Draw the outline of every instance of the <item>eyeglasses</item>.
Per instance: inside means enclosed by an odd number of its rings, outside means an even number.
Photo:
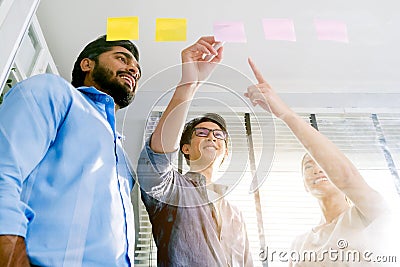
[[[210,132],[212,132],[214,137],[221,140],[225,140],[227,136],[227,132],[223,130],[219,129],[210,129],[206,128],[200,127],[198,128],[194,128],[194,132],[196,136],[201,137],[206,137],[208,136]]]

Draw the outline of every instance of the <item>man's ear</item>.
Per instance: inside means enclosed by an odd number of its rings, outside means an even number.
[[[189,152],[190,144],[185,144],[182,146],[182,150],[183,154],[188,155],[189,155]]]
[[[87,72],[93,69],[94,65],[94,61],[88,58],[85,58],[81,60],[80,65],[81,68],[83,72]]]

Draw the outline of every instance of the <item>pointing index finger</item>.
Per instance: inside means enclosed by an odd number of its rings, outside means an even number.
[[[266,81],[263,77],[261,73],[256,66],[252,59],[249,56],[248,61],[248,62],[259,84],[260,83],[265,83]]]

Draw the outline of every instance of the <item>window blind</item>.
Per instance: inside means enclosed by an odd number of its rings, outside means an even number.
[[[298,141],[283,122],[261,113],[250,115],[256,164],[262,169],[258,174],[260,184],[259,191],[266,245],[269,253],[289,252],[292,240],[318,223],[321,215],[319,208],[314,198],[307,194],[304,188],[301,172],[301,159],[305,151]],[[388,164],[378,138],[377,130],[370,114],[366,113],[323,113],[314,114],[318,129],[338,146],[360,170],[366,180],[386,197],[388,201],[397,205],[399,200],[394,179],[388,169]],[[221,167],[223,175],[220,179],[231,184],[232,188],[225,197],[242,211],[245,219],[252,254],[255,266],[263,266],[263,262],[259,259],[260,249],[254,195],[250,193],[250,186],[253,178],[249,168],[248,155],[249,148],[246,135],[245,122],[245,114],[232,112],[221,114],[227,122],[230,140],[229,144],[230,156]],[[156,266],[156,249],[151,232],[151,226],[145,209],[139,198],[136,204],[139,205],[139,232],[136,248],[136,266]],[[400,155],[400,115],[379,114],[378,118],[386,139],[387,144],[398,170]],[[146,134],[147,138],[155,127],[162,113],[154,112],[147,122]],[[281,261],[276,256],[274,261],[270,258],[266,259],[271,266],[287,266],[287,262]],[[310,121],[311,114],[299,114],[305,121]],[[188,119],[201,115],[200,113],[190,112]],[[184,172],[189,170],[184,160],[181,164]]]

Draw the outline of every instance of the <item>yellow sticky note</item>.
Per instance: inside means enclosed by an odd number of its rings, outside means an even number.
[[[178,18],[157,18],[156,21],[156,42],[175,41],[186,41],[187,20],[186,19]]]
[[[139,31],[138,18],[137,16],[135,17],[122,17],[108,18],[107,21],[107,35],[106,40],[108,41],[125,40],[138,40],[139,38]]]

